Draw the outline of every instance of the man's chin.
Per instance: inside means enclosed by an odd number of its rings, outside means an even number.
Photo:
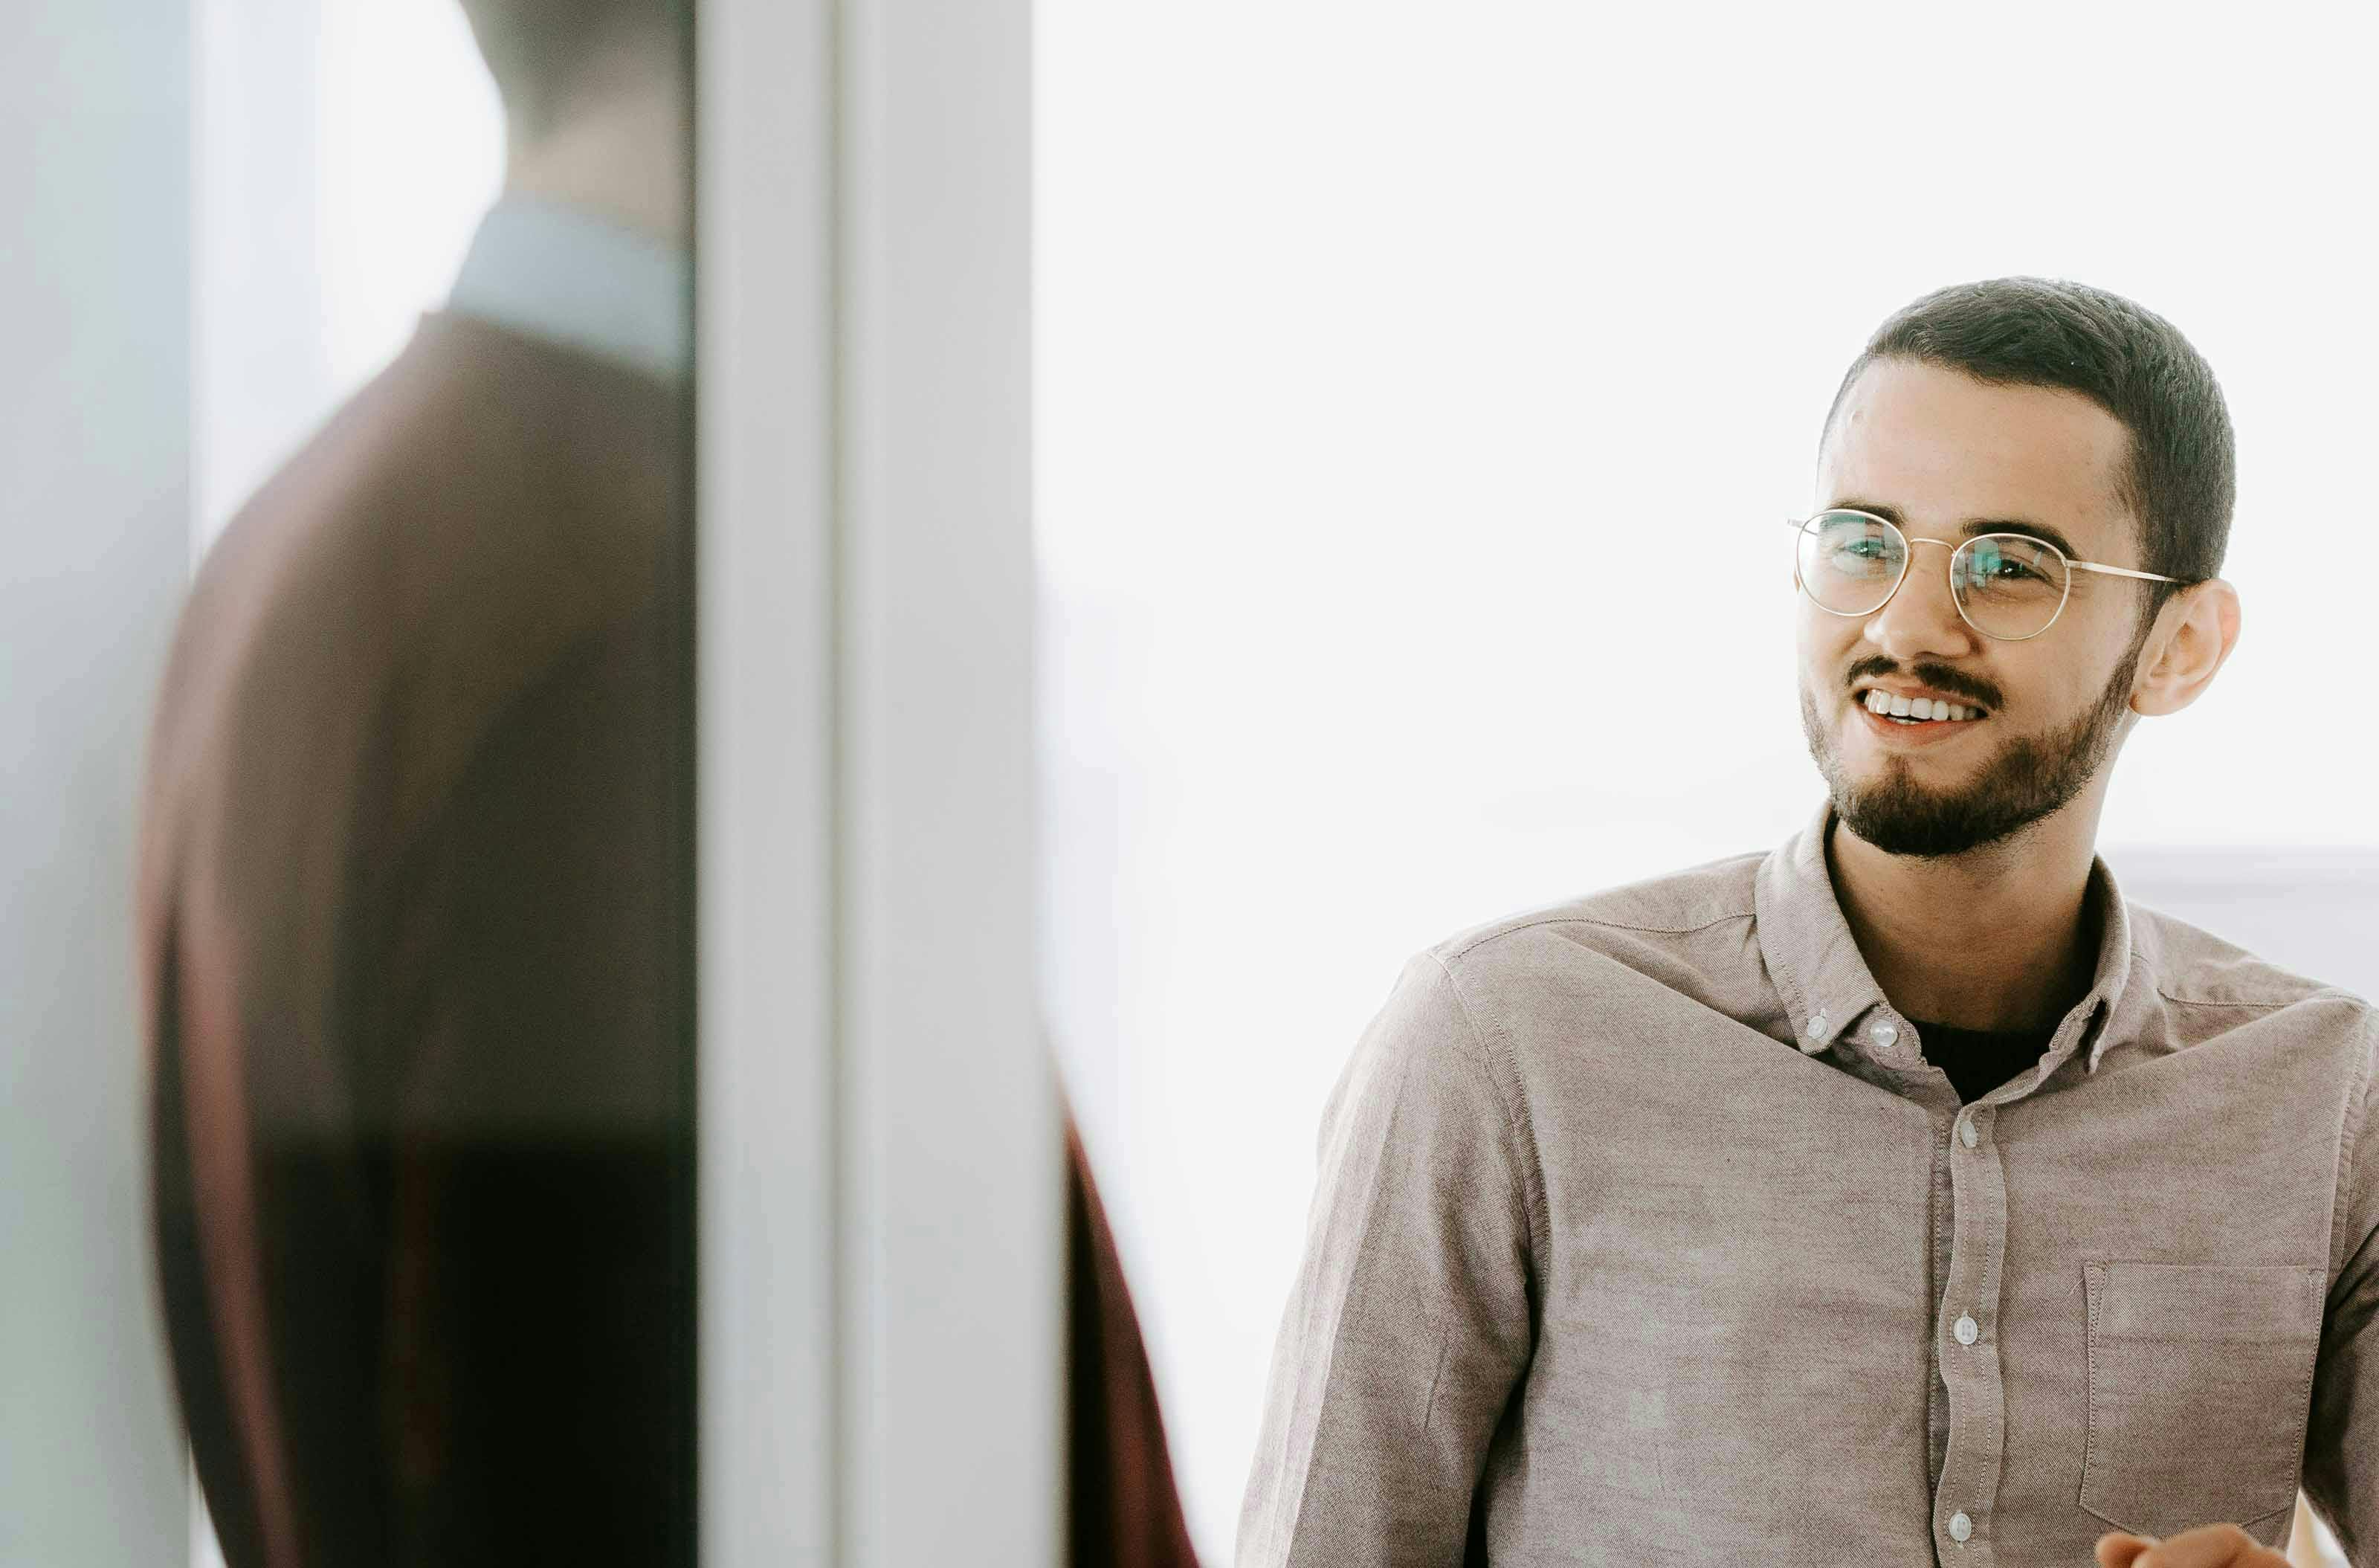
[[[1854,715],[1845,726],[1828,725],[1807,690],[1801,695],[1804,730],[1840,819],[1856,837],[1890,854],[1932,858],[1954,856],[1999,844],[2079,799],[2099,768],[2111,758],[2130,686],[2131,659],[2110,680],[2099,702],[2060,731],[2044,736],[2001,734],[1993,744],[1892,746]],[[1970,722],[1998,725],[1998,717]]]
[[[2015,802],[1983,789],[1938,789],[1917,784],[1904,766],[1876,780],[1831,790],[1837,819],[1861,840],[1891,855],[1932,859],[1967,854],[2003,842],[2056,809],[2062,802]]]

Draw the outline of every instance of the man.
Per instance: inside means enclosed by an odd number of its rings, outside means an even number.
[[[506,188],[478,231],[446,308],[235,519],[195,585],[160,703],[145,814],[139,914],[153,1061],[156,1236],[175,1369],[204,1493],[231,1568],[495,1563],[692,1563],[695,1549],[690,422],[684,9],[670,0],[466,0],[465,10],[506,105]],[[1105,1218],[1072,1146],[1073,1552],[1083,1562],[1190,1562],[1147,1365]]]
[[[138,913],[155,1067],[156,1234],[174,1364],[209,1509],[232,1567],[539,1561],[692,1562],[694,1507],[689,461],[682,18],[667,0],[472,0],[465,9],[506,103],[507,175],[443,309],[254,497],[206,560],[185,612],[153,734]]]
[[[1822,435],[1814,515],[1794,524],[1800,708],[1829,801],[1786,845],[1463,934],[1416,959],[1352,1056],[1326,1114],[1307,1252],[1286,1314],[1240,1537],[1242,1566],[1394,1562],[2099,1563],[2144,1568],[2273,1562],[2301,1482],[2356,1563],[2379,1563],[2379,1025],[2371,1007],[2124,900],[2093,847],[2113,762],[2135,724],[2187,707],[2213,681],[2238,636],[2238,597],[2218,573],[2232,505],[2232,434],[2211,370],[2168,322],[2082,285],[2015,278],[1939,291],[1887,320],[1850,368]],[[1680,532],[1663,592],[1725,541]]]

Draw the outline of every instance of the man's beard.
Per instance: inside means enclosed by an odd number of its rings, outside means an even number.
[[[1863,784],[1850,778],[1806,688],[1802,691],[1802,718],[1811,754],[1827,783],[1837,816],[1860,838],[1889,854],[1947,858],[1999,842],[2063,808],[2081,793],[2110,754],[2131,695],[2131,685],[2144,642],[2138,638],[2095,704],[2070,725],[2046,737],[2023,737],[2005,743],[1969,784],[1946,791],[1919,785],[1904,759],[1893,758],[1881,781]],[[1915,678],[1926,679],[1921,665]]]

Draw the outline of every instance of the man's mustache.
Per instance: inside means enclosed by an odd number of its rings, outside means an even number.
[[[1907,669],[1904,679],[1950,695],[1966,698],[1980,706],[1995,711],[2006,706],[1999,689],[1988,681],[1938,663],[1920,662]],[[1881,656],[1871,656],[1855,662],[1846,673],[1846,684],[1854,689],[1864,681],[1902,676],[1902,667],[1895,661]]]

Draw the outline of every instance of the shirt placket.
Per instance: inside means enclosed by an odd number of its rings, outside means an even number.
[[[1960,1208],[1950,1150],[1960,1104],[1946,1077],[1925,1063],[1915,1030],[1880,1001],[1858,1016],[1839,1062],[1856,1076],[1924,1106],[1929,1112],[1930,1173],[1928,1187],[1926,1298],[1938,1305],[1945,1300],[1959,1260],[1957,1228]],[[1947,1456],[1953,1411],[1945,1389],[1941,1336],[1930,1335],[1926,1394],[1927,1472],[1938,1495]]]
[[[2006,1441],[2006,1410],[1999,1318],[2008,1221],[2007,1180],[1997,1113],[2032,1092],[2067,1057],[2095,1015],[2093,1002],[2075,1007],[2054,1036],[2038,1068],[1947,1117],[1936,1149],[1937,1167],[1949,1175],[1949,1249],[1932,1338],[1938,1384],[1947,1394],[1946,1446],[1936,1472],[1934,1523],[1937,1556],[1942,1564],[1985,1568],[1997,1562],[1992,1524]]]
[[[1943,1563],[1983,1564],[1995,1561],[1987,1530],[2005,1435],[1995,1320],[2006,1227],[2005,1182],[1990,1131],[1995,1108],[1987,1102],[1962,1107],[1945,1076],[1924,1062],[1916,1031],[1882,1003],[1859,1021],[1851,1067],[1859,1074],[1917,1103],[1931,1112],[1927,1298],[1935,1303],[1927,1356],[1928,1473],[1934,1483],[1934,1533],[1938,1556]]]
[[[1937,1475],[1934,1516],[1937,1553],[1940,1562],[1981,1567],[1996,1562],[1991,1525],[2006,1437],[2005,1405],[1998,1317],[2007,1225],[2007,1188],[1996,1128],[1996,1107],[1986,1098],[1942,1122],[1936,1161],[1950,1173],[1950,1247],[1931,1338],[1939,1387],[1947,1393],[1946,1447]]]
[[[1959,1210],[1950,1151],[1955,1104],[1936,1110],[1930,1123],[1931,1196],[1929,1235],[1931,1250],[1927,1298],[1936,1304],[1936,1319],[1928,1347],[1929,1378],[1927,1391],[1928,1472],[1938,1496],[1946,1464],[1952,1416],[1938,1320],[1941,1303],[1947,1300],[1957,1259],[1956,1242]]]

